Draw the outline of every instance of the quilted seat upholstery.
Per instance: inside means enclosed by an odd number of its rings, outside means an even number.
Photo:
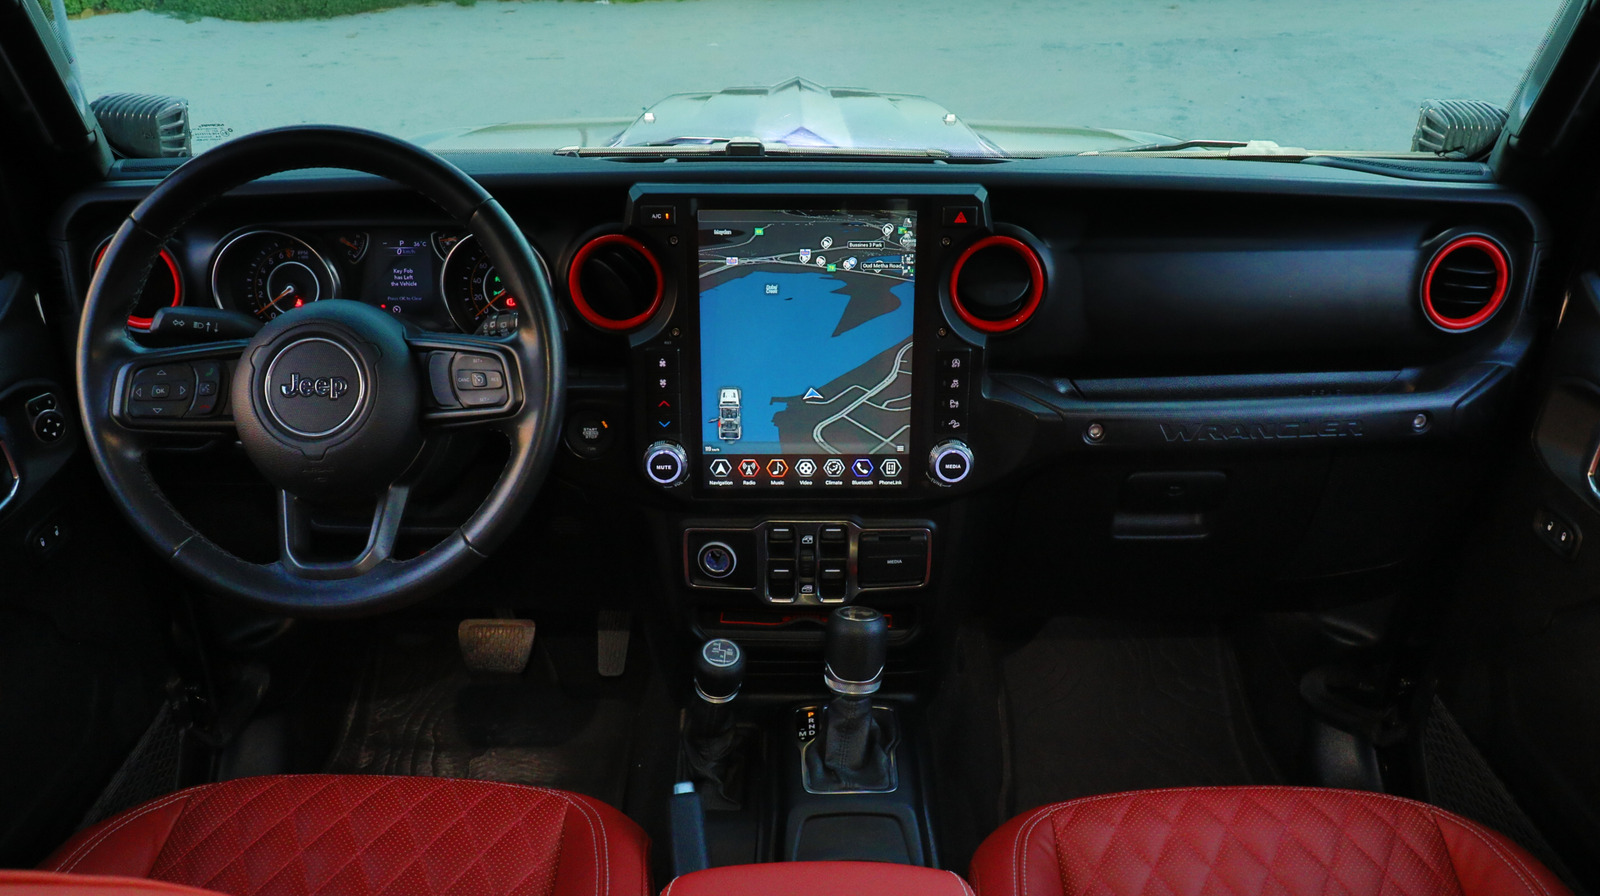
[[[587,797],[555,790],[489,782],[433,778],[343,775],[249,777],[185,790],[136,808],[79,833],[45,862],[43,870],[147,878],[243,896],[411,896],[415,894],[470,894],[485,896],[649,896],[646,834],[619,812]]]
[[[1042,807],[1010,821],[987,839],[974,856],[968,878],[982,896],[1361,896],[1570,896],[1559,880],[1513,842],[1468,820],[1423,803],[1372,793],[1289,787],[1213,787],[1136,792],[1087,798]]]

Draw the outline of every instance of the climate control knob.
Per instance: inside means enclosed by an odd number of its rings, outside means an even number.
[[[664,487],[676,487],[688,479],[688,456],[682,445],[669,441],[658,441],[649,446],[644,455],[644,464],[646,475],[654,482]]]
[[[959,440],[947,440],[936,445],[929,454],[929,475],[937,483],[948,486],[961,482],[970,474],[973,463],[973,454],[965,443]]]

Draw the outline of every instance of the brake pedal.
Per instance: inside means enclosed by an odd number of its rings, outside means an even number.
[[[625,673],[631,628],[631,615],[628,611],[602,610],[598,616],[597,670],[601,677],[620,677]]]
[[[465,619],[458,625],[458,641],[463,660],[470,671],[519,674],[527,668],[535,638],[535,621],[520,619]]]

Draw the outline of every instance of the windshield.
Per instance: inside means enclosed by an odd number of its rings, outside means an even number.
[[[1507,105],[1556,11],[1557,0],[1500,0],[1285,2],[1278,0],[1093,0],[993,3],[964,0],[808,0],[647,0],[641,1],[467,0],[361,11],[396,0],[68,0],[69,34],[87,96],[129,91],[188,99],[195,152],[249,131],[295,123],[336,123],[376,129],[439,148],[542,148],[699,142],[748,136],[791,145],[942,149],[953,154],[1037,154],[1119,148],[1177,140],[1261,140],[1322,150],[1407,151],[1424,99],[1467,99]]]

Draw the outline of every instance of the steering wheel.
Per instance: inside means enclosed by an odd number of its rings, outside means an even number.
[[[513,529],[537,493],[556,449],[565,385],[560,320],[543,271],[520,230],[495,199],[465,173],[430,152],[386,135],[340,126],[280,128],[240,137],[188,161],[159,184],[130,214],[113,237],[89,286],[76,346],[77,395],[91,455],[111,494],[143,537],[183,572],[211,589],[292,615],[351,615],[399,606],[443,589],[479,564]],[[227,191],[268,175],[303,168],[343,168],[389,178],[422,194],[477,239],[520,304],[516,331],[498,338],[420,332],[375,307],[347,300],[326,299],[278,316],[248,340],[206,342],[175,348],[153,348],[135,341],[126,328],[127,313],[164,245],[187,220]],[[277,490],[278,560],[263,564],[242,560],[197,532],[166,499],[147,468],[151,450],[192,443],[197,435],[236,437],[255,466]],[[397,559],[393,553],[412,484],[407,479],[430,430],[474,427],[499,431],[511,441],[510,458],[481,505],[464,524],[420,556]],[[305,500],[370,497],[375,507],[364,550],[353,559],[331,560],[310,558]]]

